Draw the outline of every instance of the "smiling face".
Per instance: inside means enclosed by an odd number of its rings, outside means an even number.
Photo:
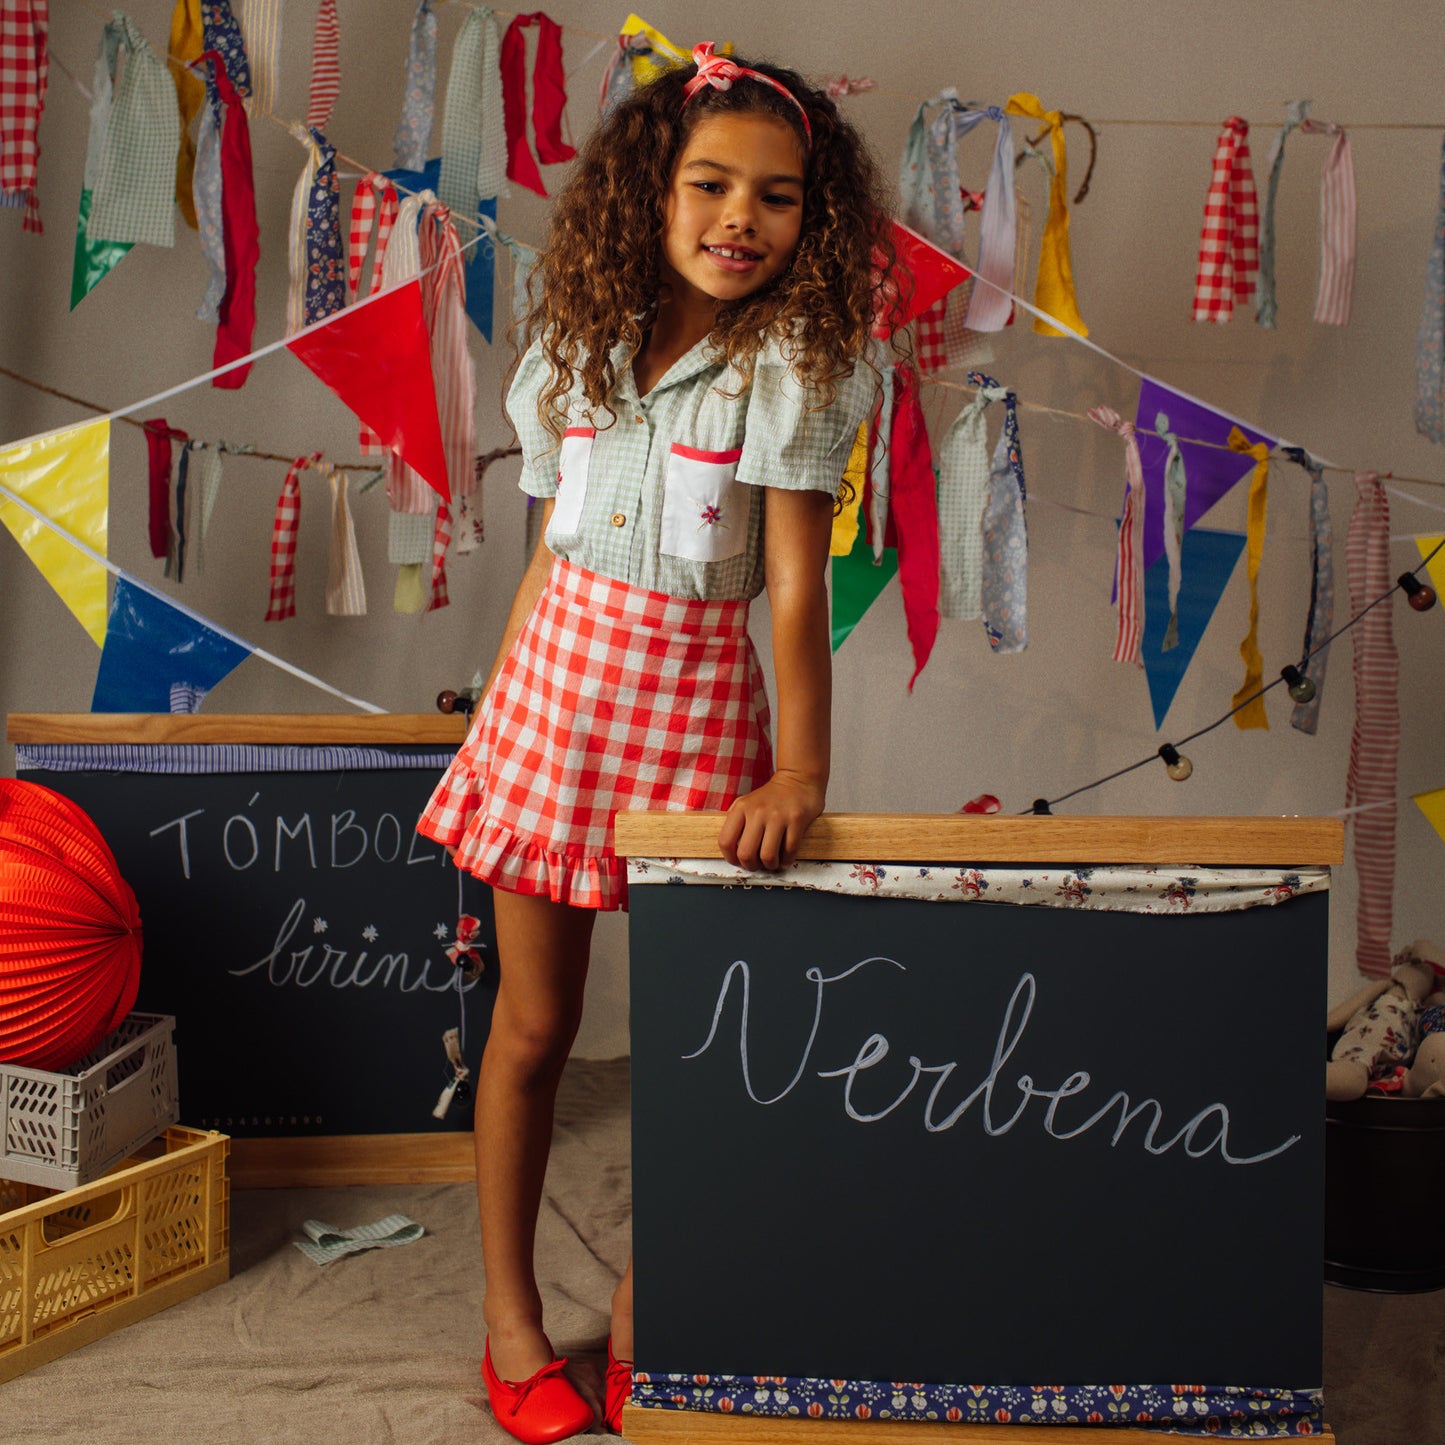
[[[785,270],[797,245],[802,225],[805,155],[796,133],[784,121],[762,114],[723,113],[697,123],[676,162],[664,210],[662,277],[671,289],[673,304],[715,311],[718,303],[739,300],[761,289]]]

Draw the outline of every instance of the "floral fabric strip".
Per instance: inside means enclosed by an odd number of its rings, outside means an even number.
[[[634,1370],[631,1403],[648,1408],[809,1419],[960,1423],[986,1425],[1095,1424],[1105,1428],[1128,1426],[1133,1434],[1154,1431],[1214,1438],[1283,1438],[1316,1436],[1323,1430],[1323,1399],[1321,1391],[1198,1385],[965,1385],[711,1374],[654,1374]]]
[[[1178,645],[1178,600],[1182,575],[1182,543],[1187,495],[1187,480],[1182,452],[1177,435],[1169,430],[1169,417],[1161,411],[1156,416],[1155,431],[1168,447],[1165,468],[1165,515],[1163,521],[1163,538],[1168,570],[1168,594],[1170,614],[1160,651],[1170,650]]]
[[[1088,415],[1097,424],[1120,435],[1125,441],[1126,486],[1120,522],[1115,574],[1117,621],[1113,660],[1142,665],[1143,592],[1142,541],[1144,498],[1142,466],[1134,424],[1121,418],[1118,413],[1105,406],[1090,408]]]
[[[1414,405],[1414,418],[1416,431],[1437,443],[1445,443],[1445,143],[1443,141],[1439,200],[1427,266],[1424,299],[1417,331],[1416,356],[1416,395]]]
[[[1282,447],[1285,456],[1306,470],[1310,477],[1311,543],[1311,593],[1309,610],[1301,651],[1300,671],[1315,684],[1315,695],[1310,701],[1294,704],[1291,715],[1291,726],[1307,734],[1316,733],[1324,688],[1329,649],[1325,648],[1312,657],[1313,652],[1333,631],[1334,589],[1332,558],[1333,540],[1327,487],[1324,481],[1322,466],[1303,447]]]
[[[1206,197],[1193,305],[1193,320],[1224,322],[1230,320],[1235,305],[1247,305],[1254,294],[1259,266],[1258,209],[1247,138],[1249,123],[1237,116],[1228,117],[1217,141],[1210,186]]]
[[[1353,849],[1359,883],[1357,926],[1357,965],[1366,977],[1388,977],[1392,962],[1393,893],[1397,818],[1397,764],[1399,740],[1398,659],[1389,604],[1367,610],[1352,629],[1356,707],[1347,777],[1346,806],[1360,808],[1352,817]],[[1356,472],[1357,498],[1347,539],[1347,568],[1352,616],[1390,589],[1388,496],[1376,472]]]
[[[982,517],[983,549],[981,603],[984,628],[991,650],[1003,654],[1018,653],[1027,647],[1027,532],[1025,512],[1026,490],[1017,420],[1016,393],[1006,389],[1003,395],[1005,414],[989,468],[988,488]],[[968,375],[971,383],[986,388],[998,388],[998,382],[976,371]]]
[[[396,166],[401,169],[420,170],[425,166],[434,118],[437,59],[437,21],[433,9],[433,0],[418,0],[410,33],[406,73],[406,91],[401,114],[393,142]]]

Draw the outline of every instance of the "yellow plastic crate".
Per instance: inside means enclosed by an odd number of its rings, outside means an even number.
[[[229,1184],[226,1167],[230,1141],[227,1135],[173,1126],[106,1177],[60,1193],[0,1178],[0,1383],[229,1278]]]

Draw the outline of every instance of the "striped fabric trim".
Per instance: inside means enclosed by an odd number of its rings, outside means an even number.
[[[344,616],[366,615],[367,605],[363,574],[348,497],[349,481],[347,474],[328,463],[321,463],[321,469],[327,474],[330,485],[332,510],[326,606],[327,615]]]
[[[363,747],[334,745],[199,744],[15,744],[16,771],[203,774],[401,770],[434,770],[449,766],[457,750],[422,746]]]
[[[1351,312],[1356,253],[1357,201],[1352,154],[1347,133],[1340,125],[1305,119],[1302,132],[1333,135],[1334,141],[1322,171],[1320,204],[1321,214],[1321,251],[1320,276],[1314,318],[1317,323],[1340,326],[1347,325]]]
[[[244,9],[239,17],[252,74],[252,99],[254,107],[262,114],[275,114],[280,60],[283,0],[244,0]]]
[[[1346,806],[1360,809],[1353,815],[1353,849],[1359,884],[1357,919],[1357,965],[1363,976],[1388,977],[1392,961],[1393,894],[1397,812],[1397,762],[1399,741],[1398,666],[1390,606],[1384,605],[1366,610],[1352,630],[1357,707],[1347,777]],[[1355,615],[1390,588],[1388,495],[1376,472],[1356,472],[1357,499],[1347,535],[1347,565],[1351,612]]]
[[[1099,425],[1124,437],[1126,453],[1126,488],[1119,531],[1116,562],[1117,624],[1112,660],[1142,665],[1143,597],[1142,540],[1144,493],[1141,459],[1134,425],[1105,405],[1089,409],[1088,416]]]
[[[309,100],[306,127],[325,130],[330,122],[340,87],[339,46],[339,24],[335,0],[322,0],[317,13],[314,36]]]

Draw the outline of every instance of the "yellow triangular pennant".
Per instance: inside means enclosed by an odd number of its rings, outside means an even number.
[[[1436,555],[1427,569],[1437,596],[1445,596],[1445,550]],[[1416,540],[1422,559],[1426,557],[1445,540],[1445,536],[1418,536]]]
[[[859,531],[859,518],[866,478],[869,453],[869,439],[868,424],[866,420],[859,426],[843,478],[852,488],[849,499],[834,516],[830,547],[830,556],[847,556],[851,553]]]
[[[1445,840],[1445,786],[1435,790],[1414,795],[1413,799],[1443,842]]]
[[[103,557],[107,553],[109,437],[110,421],[104,420],[0,449],[0,483],[67,532],[82,540]],[[62,535],[16,505],[0,497],[0,518],[98,646],[104,643],[107,621],[106,569],[73,547]]]

